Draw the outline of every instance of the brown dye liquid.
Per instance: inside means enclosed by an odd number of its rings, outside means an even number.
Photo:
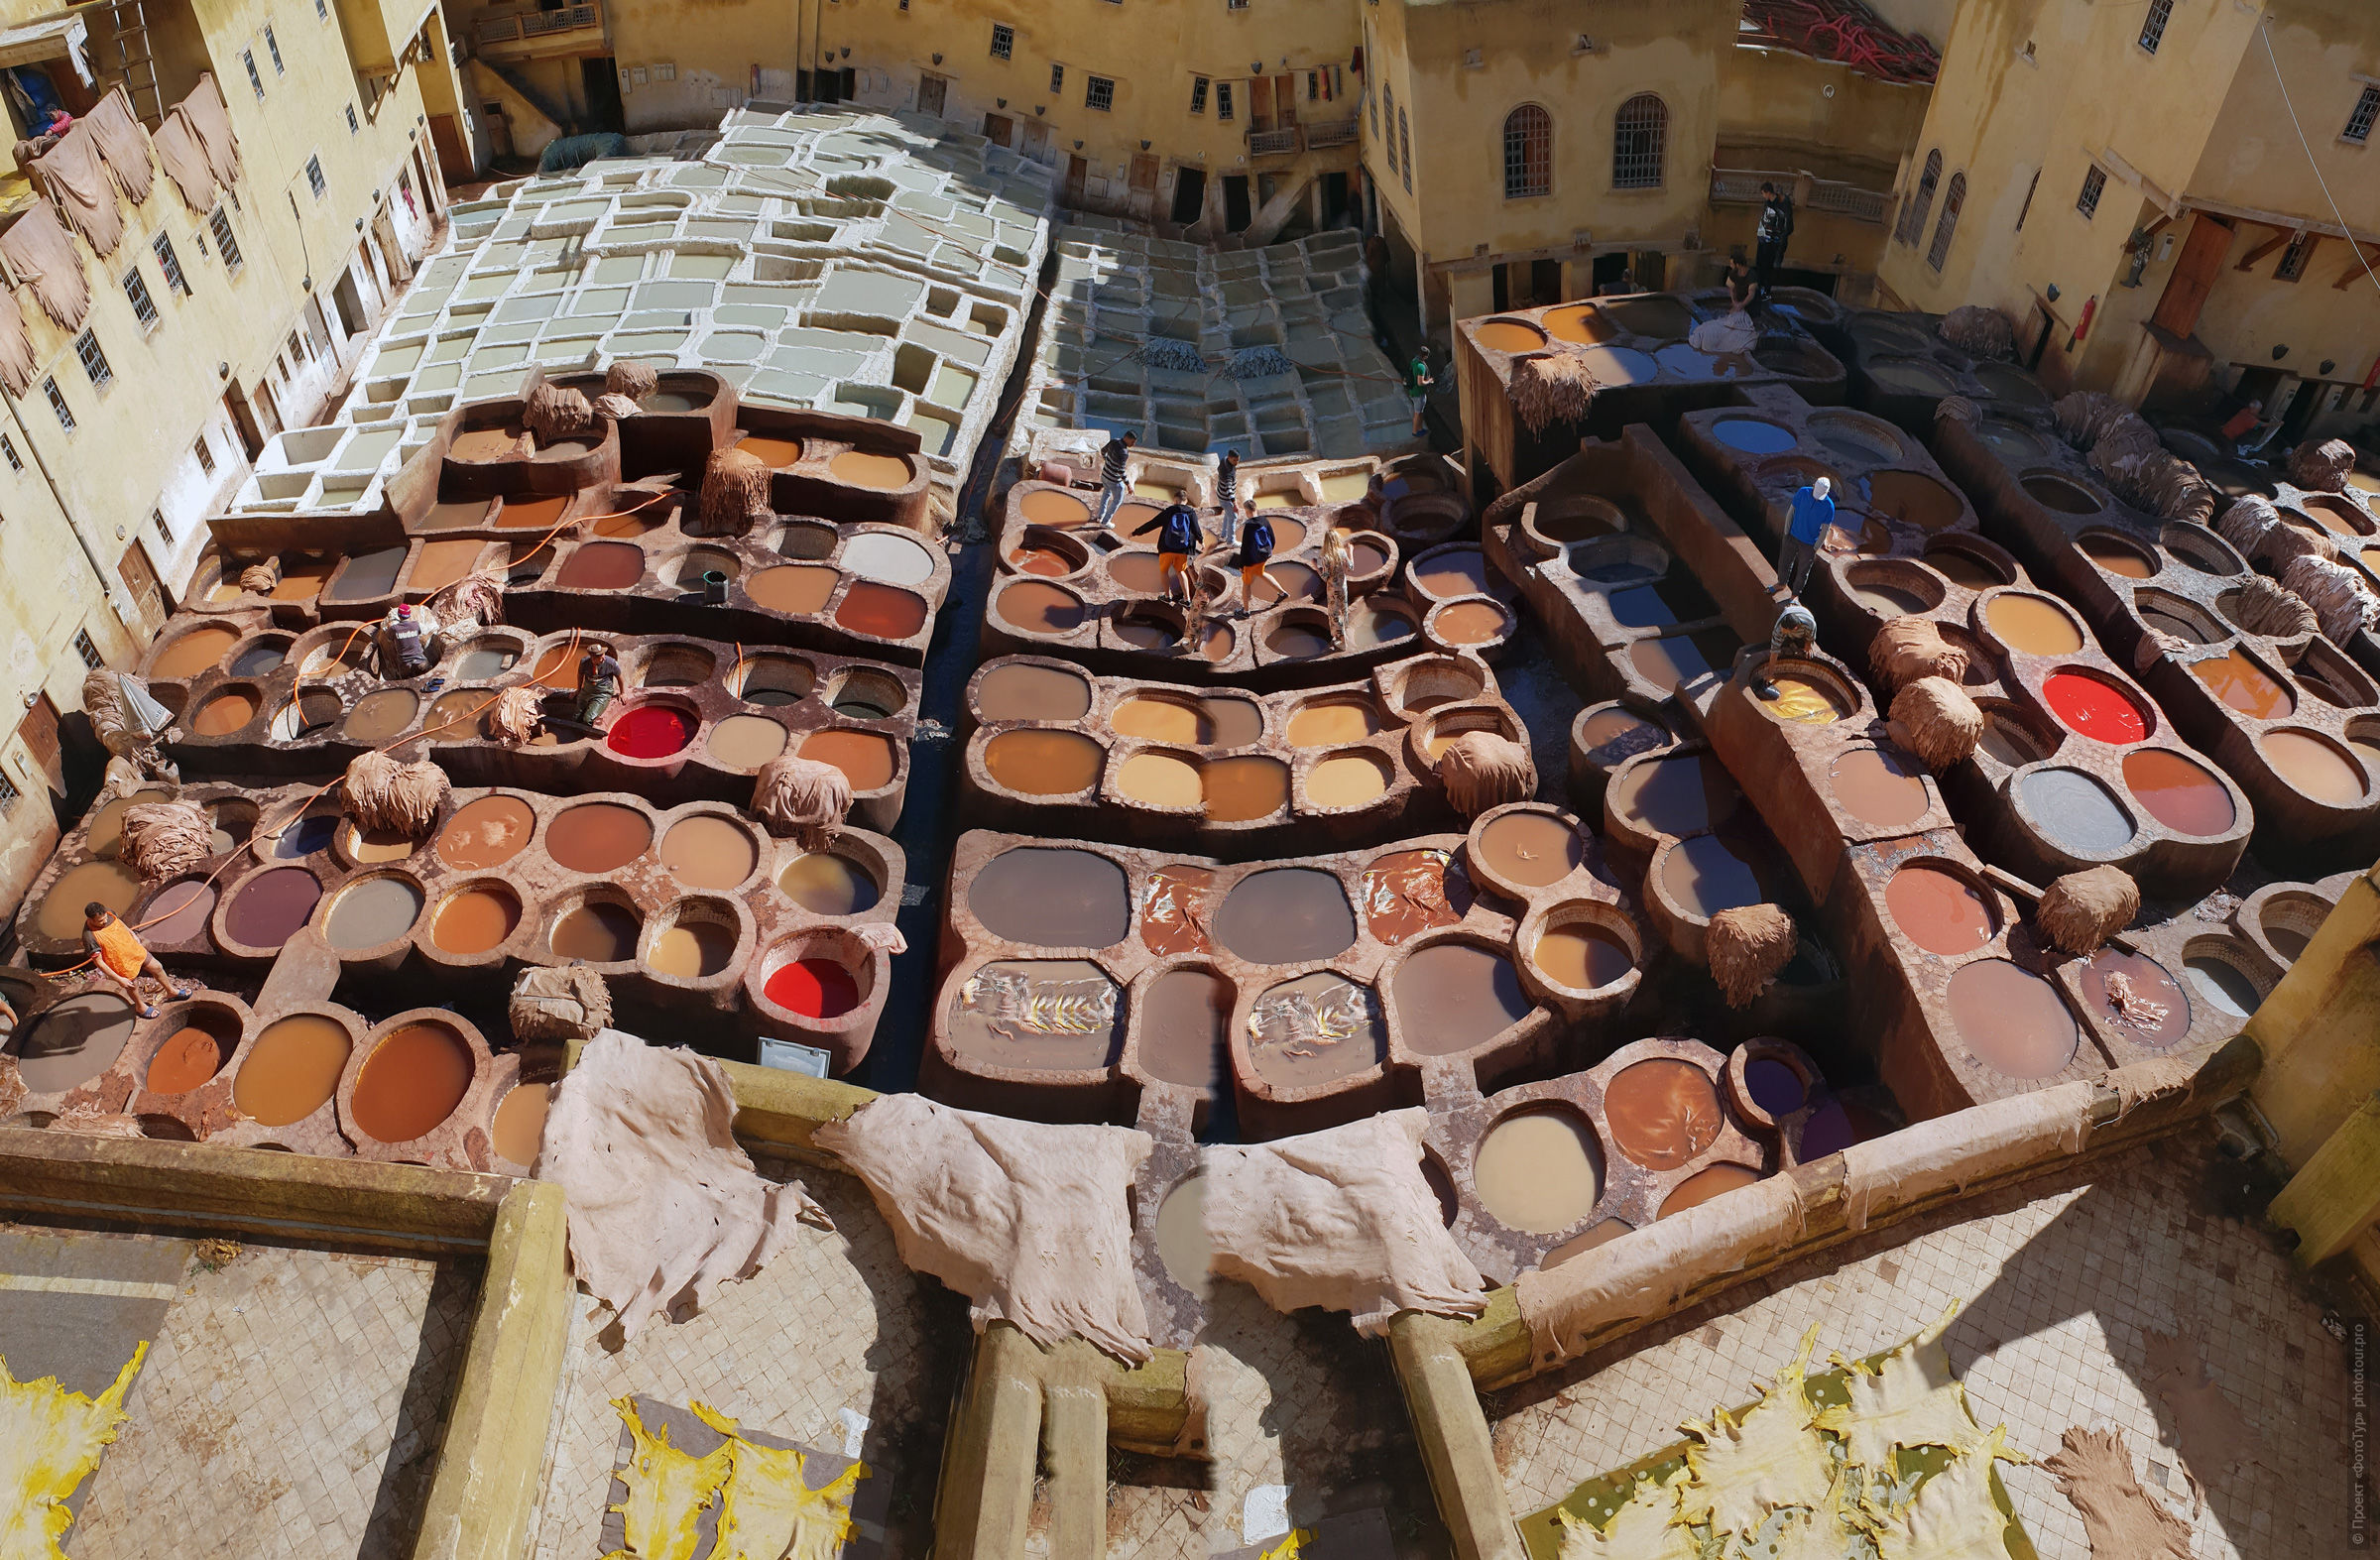
[[[745,772],[756,772],[782,753],[788,742],[787,728],[771,718],[757,715],[739,714],[727,718],[713,727],[707,740],[706,751],[712,761],[727,769]]]
[[[1375,993],[1333,973],[1317,972],[1266,990],[1254,1001],[1249,1022],[1249,1049],[1257,1077],[1279,1088],[1307,1088],[1358,1075],[1379,1064],[1386,1054],[1386,1027]]]
[[[86,862],[69,870],[59,879],[45,899],[35,924],[42,937],[60,941],[78,941],[84,928],[83,904],[96,900],[120,915],[128,911],[141,890],[141,881],[125,868],[113,862]]]
[[[1060,489],[1035,489],[1023,495],[1018,506],[1022,517],[1029,522],[1058,529],[1070,528],[1084,524],[1090,519],[1090,509],[1082,500]]]
[[[166,887],[146,907],[143,918],[151,923],[141,933],[145,941],[155,946],[168,947],[202,937],[218,898],[215,888],[201,883],[185,882]]]
[[[436,590],[462,577],[476,561],[485,544],[474,538],[426,542],[423,546],[408,578],[408,588],[414,590]]]
[[[999,618],[1020,631],[1048,635],[1066,634],[1080,627],[1088,615],[1083,598],[1061,587],[1038,580],[1012,581],[1001,590],[996,600]]]
[[[1242,698],[1209,696],[1200,700],[1200,708],[1209,732],[1208,745],[1227,748],[1250,746],[1259,741],[1262,735],[1262,712],[1256,704]]]
[[[652,843],[652,827],[644,813],[616,803],[596,802],[571,807],[555,816],[547,828],[543,844],[547,854],[558,865],[576,873],[610,874],[644,854]]]
[[[924,628],[929,613],[924,599],[909,590],[861,579],[850,586],[834,614],[835,623],[855,633],[895,641],[913,638]]]
[[[631,541],[589,540],[581,543],[572,551],[554,579],[557,587],[596,590],[619,590],[634,586],[643,578],[647,561],[644,549]]]
[[[1993,935],[1994,923],[1990,906],[1983,895],[1955,873],[1922,864],[1902,867],[1888,883],[1885,896],[1887,910],[1898,929],[1921,948],[1950,958],[1981,946]]]
[[[1914,590],[1882,580],[1872,580],[1852,585],[1851,590],[1852,597],[1874,608],[1882,616],[1888,617],[1925,613],[1930,607],[1925,597]]]
[[[679,883],[690,888],[722,890],[733,889],[749,878],[759,863],[758,844],[746,829],[724,818],[707,814],[692,814],[673,824],[662,838],[660,852],[662,863]]]
[[[1953,974],[1946,995],[1953,1025],[1965,1045],[1981,1062],[2007,1076],[2030,1079],[2052,1076],[2071,1062],[2079,1044],[2079,1027],[2053,985],[2005,959],[1988,959],[1963,966]]]
[[[1711,660],[1701,651],[1696,635],[1637,641],[1629,650],[1629,662],[1652,684],[1666,693],[1674,693],[1681,684],[1709,674],[1716,669]]]
[[[423,518],[421,529],[428,531],[474,528],[484,524],[492,501],[484,499],[435,503]]]
[[[2122,777],[2133,795],[2158,822],[2180,834],[2208,837],[2226,833],[2236,821],[2236,808],[2225,785],[2196,762],[2165,750],[2142,747],[2125,754]]]
[[[1514,1112],[1497,1122],[1482,1140],[1473,1163],[1473,1183],[1484,1209],[1506,1227],[1535,1234],[1553,1234],[1573,1227],[1590,1214],[1601,1197],[1604,1179],[1603,1154],[1591,1128],[1568,1108],[1547,1105]]]
[[[592,522],[592,535],[598,538],[617,539],[634,539],[659,528],[674,514],[678,507],[677,502],[665,502],[630,512],[614,512]],[[522,561],[517,556],[513,561]]]
[[[2081,650],[2083,642],[2081,633],[2063,611],[2042,597],[2016,594],[1994,597],[1986,607],[1985,620],[1996,636],[2013,651],[2033,656],[2054,657],[2069,655]]]
[[[1581,733],[1581,739],[1590,758],[1606,767],[1614,766],[1625,758],[1664,744],[1669,740],[1668,731],[1657,723],[1622,708],[1601,710],[1588,718]]]
[[[1207,815],[1214,822],[1248,821],[1266,817],[1282,809],[1289,802],[1290,767],[1277,760],[1253,756],[1223,759],[1205,764],[1200,771]]]
[[[121,998],[106,992],[89,992],[65,999],[32,1021],[14,1056],[27,1089],[35,1094],[73,1090],[97,1077],[117,1060],[135,1025],[134,1010]]]
[[[2297,702],[2291,690],[2236,648],[2221,657],[2193,661],[2191,669],[2225,705],[2257,719],[2278,719],[2293,714]]]
[[[999,961],[980,968],[954,995],[944,1027],[952,1047],[1004,1066],[1055,1071],[1075,1071],[1108,1067],[1115,1056],[1122,1033],[1125,1004],[1114,982],[1098,965],[1078,960],[1024,961]]]
[[[1507,354],[1533,351],[1546,345],[1546,336],[1534,327],[1518,321],[1488,320],[1473,327],[1475,338],[1482,347]]]
[[[1606,1115],[1614,1144],[1631,1160],[1653,1170],[1675,1170],[1692,1160],[1716,1142],[1724,1123],[1718,1092],[1710,1076],[1692,1063],[1678,1058],[1652,1058],[1626,1067],[1612,1079],[1606,1092]]]
[[[1167,866],[1154,869],[1143,881],[1140,901],[1140,940],[1150,951],[1161,957],[1213,951],[1206,932],[1213,910],[1214,872],[1198,868]]]
[[[1092,686],[1082,676],[1055,668],[1022,663],[1010,663],[993,668],[976,686],[976,701],[983,720],[990,722],[1030,720],[1073,721],[1088,715],[1092,700]]]
[[[1688,914],[1706,918],[1723,909],[1759,903],[1765,896],[1753,867],[1717,835],[1705,835],[1684,841],[1671,852],[1663,868],[1662,883],[1674,901]]]
[[[201,706],[191,724],[192,734],[200,736],[224,736],[240,731],[252,722],[259,709],[259,701],[254,695],[234,690],[218,694]]]
[[[1463,646],[1481,645],[1501,637],[1506,629],[1506,618],[1501,608],[1488,602],[1462,602],[1445,609],[1434,618],[1433,627],[1440,638],[1449,644]]]
[[[1113,625],[1114,632],[1128,645],[1144,650],[1166,649],[1178,643],[1180,636],[1172,627],[1164,622],[1141,616],[1115,618]]]
[[[1140,1001],[1138,1050],[1140,1065],[1152,1076],[1166,1082],[1207,1089],[1215,1088],[1227,1074],[1226,1031],[1235,999],[1233,984],[1204,970],[1178,969],[1163,974],[1151,984]]]
[[[1266,576],[1258,580],[1254,599],[1250,606],[1265,606],[1288,600],[1320,601],[1324,594],[1320,573],[1305,563],[1277,558],[1267,565]]]
[[[1099,948],[1121,941],[1130,929],[1130,909],[1129,883],[1122,869],[1108,858],[1084,850],[1027,847],[1009,850],[986,865],[969,888],[969,907],[993,936],[1033,946]]]
[[[2367,782],[2354,764],[2331,744],[2309,733],[2284,730],[2267,733],[2261,740],[2265,754],[2281,777],[2316,801],[2335,806],[2355,806],[2364,800]]]
[[[848,858],[828,852],[810,852],[795,858],[778,874],[777,885],[786,898],[813,913],[829,915],[857,914],[874,907],[881,896],[874,879]]]
[[[552,1085],[524,1082],[509,1090],[493,1115],[491,1139],[498,1154],[512,1163],[534,1168],[541,1148],[542,1130],[549,1108]]]
[[[1540,935],[1530,957],[1547,979],[1575,991],[1593,991],[1620,980],[1635,964],[1624,945],[1613,935],[1588,922],[1551,928]]]
[[[1494,820],[1479,838],[1484,865],[1510,883],[1526,888],[1543,888],[1569,875],[1583,862],[1586,851],[1575,826],[1554,815],[1517,811]]]
[[[195,1026],[185,1026],[174,1032],[152,1056],[145,1082],[151,1092],[168,1095],[185,1093],[209,1081],[221,1066],[227,1052],[215,1035]]]
[[[2000,573],[1966,552],[1954,547],[1942,546],[1926,553],[1923,560],[1955,584],[1970,590],[1979,591],[2010,583]]]
[[[996,735],[983,750],[984,763],[992,778],[1006,788],[1025,794],[1061,795],[1079,792],[1097,783],[1106,756],[1103,746],[1089,738],[1070,731],[1019,729]]]
[[[1883,828],[1905,826],[1922,817],[1930,806],[1920,768],[1911,757],[1899,752],[1862,748],[1841,755],[1830,768],[1830,782],[1836,798],[1844,811],[1867,825]]]
[[[1663,1202],[1657,1218],[1665,1218],[1698,1206],[1727,1192],[1756,1183],[1762,1177],[1756,1170],[1734,1163],[1720,1163],[1711,1166],[1682,1182]]]
[[[559,521],[570,499],[561,496],[534,499],[506,499],[496,521],[497,529],[535,529],[541,532],[551,530]]]
[[[342,840],[349,856],[360,865],[378,864],[409,858],[416,850],[416,842],[409,836],[394,830],[360,830],[351,822],[342,829]]]
[[[457,1033],[440,1023],[421,1022],[405,1025],[378,1042],[364,1063],[349,1105],[357,1128],[383,1144],[410,1141],[435,1129],[459,1106],[472,1081],[472,1058]]]
[[[517,854],[528,842],[535,823],[535,813],[528,803],[513,796],[499,794],[480,797],[457,811],[437,840],[436,853],[447,865],[463,871],[483,871],[497,867]]]
[[[1423,1055],[1455,1054],[1481,1045],[1528,1016],[1533,1008],[1510,961],[1495,951],[1465,942],[1442,942],[1415,951],[1401,964],[1394,979],[1393,994],[1406,1046]]]
[[[354,741],[379,744],[412,726],[419,706],[418,696],[408,688],[384,688],[368,694],[358,700],[349,713],[342,727],[342,735]]]
[[[448,457],[460,461],[480,462],[507,459],[517,453],[524,429],[517,425],[512,426],[467,429],[457,433],[450,442]]]
[[[92,857],[103,860],[114,860],[120,852],[122,816],[132,805],[171,799],[168,792],[160,790],[145,790],[111,800],[94,813],[86,830],[86,847]]]
[[[1112,554],[1105,563],[1112,580],[1120,587],[1133,594],[1152,595],[1160,593],[1163,587],[1161,566],[1154,551],[1132,549]]]
[[[2085,537],[2077,543],[2080,550],[2096,566],[2106,572],[2123,578],[2142,580],[2150,578],[2156,571],[2150,560],[2129,544],[2105,538]]]
[[[1285,622],[1275,626],[1265,638],[1265,646],[1274,656],[1295,660],[1309,659],[1327,654],[1331,648],[1330,639],[1322,630],[1297,622]]]
[[[1198,767],[1174,755],[1150,751],[1133,755],[1119,768],[1117,783],[1121,793],[1149,805],[1188,808],[1200,806],[1204,796]]]
[[[599,900],[574,906],[556,921],[548,941],[556,957],[580,959],[592,963],[608,963],[633,959],[641,927],[639,916],[627,906]]]
[[[1232,889],[1214,914],[1211,935],[1221,947],[1252,963],[1280,964],[1327,960],[1346,950],[1356,939],[1355,917],[1344,888],[1337,875],[1310,868],[1272,868],[1250,875]]]
[[[1706,754],[1661,759],[1636,767],[1610,792],[1609,807],[1615,815],[1635,821],[1653,832],[1682,836],[1710,827],[1733,814],[1742,798],[1730,776]]]
[[[1046,578],[1062,577],[1073,572],[1078,565],[1072,557],[1051,547],[1026,545],[1011,550],[1006,559],[1020,572]]]
[[[2169,1047],[2189,1033],[2193,1012],[2185,989],[2164,966],[2153,959],[2110,947],[2101,949],[2081,972],[2080,983],[2087,1000],[2103,1022],[2134,1042],[2157,1048]],[[2122,991],[2123,1002],[2113,1000],[2117,990]]]
[[[228,629],[206,626],[185,633],[174,640],[158,658],[149,673],[152,679],[184,678],[208,669],[215,665],[237,641],[238,636]]]
[[[432,924],[431,939],[435,946],[450,953],[468,956],[486,952],[512,937],[521,917],[521,903],[512,893],[489,886],[471,888],[448,899]]]
[[[756,459],[765,467],[780,468],[796,464],[802,457],[802,446],[798,438],[782,438],[751,434],[747,434],[732,447],[740,452]]]
[[[1154,1237],[1160,1260],[1172,1280],[1203,1301],[1209,1292],[1213,1247],[1204,1223],[1204,1174],[1194,1174],[1169,1191],[1160,1205],[1155,1222]]]
[[[895,751],[891,740],[881,734],[829,727],[812,733],[799,749],[800,757],[833,765],[845,772],[856,794],[879,790],[892,782],[895,770]]]
[[[335,559],[284,560],[281,578],[271,594],[272,600],[298,602],[313,600],[336,563]]]
[[[348,951],[376,947],[403,936],[416,920],[423,900],[420,889],[397,876],[362,879],[339,894],[331,907],[322,935],[333,948]]]
[[[262,1032],[234,1079],[234,1101],[240,1110],[266,1127],[288,1126],[313,1113],[333,1096],[353,1046],[347,1030],[335,1020],[316,1015],[298,1015],[275,1021]]]
[[[1415,566],[1414,581],[1427,595],[1442,599],[1468,595],[1487,594],[1488,587],[1488,570],[1484,555],[1476,550],[1467,549],[1436,556]]]
[[[911,482],[910,464],[904,459],[850,450],[833,457],[827,464],[828,473],[838,480],[856,486],[882,491],[898,490]]]
[[[842,577],[836,569],[822,565],[786,564],[760,569],[741,581],[746,594],[757,605],[769,611],[790,616],[815,614],[823,609]]]
[[[1316,764],[1307,776],[1306,792],[1308,803],[1316,807],[1339,808],[1362,806],[1386,793],[1391,776],[1383,762],[1369,753],[1332,755]]]
[[[737,941],[732,927],[712,922],[680,921],[659,933],[646,957],[647,966],[659,973],[684,979],[699,979],[717,974],[726,969]]]
[[[1879,516],[1900,520],[1930,533],[1958,523],[1964,512],[1961,499],[1941,483],[1921,474],[1894,470],[1875,471],[1869,478],[1870,508]]]
[[[1133,696],[1121,702],[1109,723],[1117,734],[1184,746],[1203,746],[1213,741],[1212,727],[1201,708],[1186,701],[1150,696]]]

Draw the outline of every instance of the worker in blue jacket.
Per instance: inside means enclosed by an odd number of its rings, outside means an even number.
[[[1822,475],[1792,497],[1790,522],[1778,554],[1777,573],[1790,595],[1798,598],[1804,593],[1820,546],[1836,518],[1836,505],[1831,496],[1831,479]]]

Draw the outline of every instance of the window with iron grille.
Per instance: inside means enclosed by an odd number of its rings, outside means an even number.
[[[75,430],[76,422],[54,375],[44,379],[45,395],[63,428],[70,433]]]
[[[2094,217],[2106,180],[2105,172],[2094,165],[2087,170],[2078,200],[2078,210],[2087,218]]]
[[[1209,87],[1209,78],[1202,76],[1194,76],[1189,112],[1193,114],[1201,114],[1205,111]]]
[[[1916,190],[1903,210],[1895,237],[1902,245],[1914,247],[1923,233],[1943,172],[1943,160],[1939,149],[1928,154]]]
[[[186,297],[191,293],[170,238],[167,234],[160,232],[153,237],[152,248],[157,258],[170,293],[178,292]]]
[[[1405,110],[1398,109],[1399,137],[1403,186],[1409,194],[1413,189],[1412,153],[1408,120]]]
[[[1513,110],[1505,119],[1503,133],[1503,165],[1504,196],[1508,199],[1550,194],[1552,121],[1549,113],[1539,105],[1525,104]]]
[[[360,124],[355,107],[349,103],[344,110],[346,123],[351,135],[360,133]]]
[[[267,45],[269,54],[277,75],[285,74],[286,70],[273,29],[268,25],[262,32]]]
[[[2289,282],[2299,281],[2304,276],[2318,241],[2318,236],[2310,233],[2300,233],[2291,239],[2283,251],[2275,273],[2275,280]]]
[[[163,543],[170,548],[176,543],[170,528],[162,512],[162,508],[153,508],[152,519],[154,532]]]
[[[2170,22],[2175,0],[2150,0],[2138,41],[2141,48],[2152,55],[2157,52]]]
[[[1249,8],[1250,0],[1226,0],[1227,9],[1240,10]]]
[[[1054,95],[1062,89],[1065,68],[1062,63],[1052,61],[1050,69],[1049,92]]]
[[[1393,176],[1397,171],[1397,161],[1395,135],[1396,107],[1392,88],[1383,87],[1383,99],[1387,125],[1387,133],[1384,139],[1386,159],[1389,171]]]
[[[105,663],[87,630],[79,630],[72,641],[74,650],[89,670],[101,669]]]
[[[74,338],[74,348],[77,358],[94,388],[103,387],[112,381],[112,371],[96,338],[93,330],[87,328]]]
[[[322,197],[326,190],[326,181],[317,156],[310,156],[304,168],[311,192],[318,199]]]
[[[194,452],[203,474],[212,475],[215,469],[215,459],[209,440],[202,431],[195,441]]]
[[[313,0],[318,20],[327,21],[329,17],[327,0]]]
[[[227,270],[237,271],[242,265],[240,252],[228,217],[219,203],[209,215],[208,225]]]
[[[126,272],[122,280],[122,286],[139,323],[146,329],[157,325],[160,317],[148,289],[136,267]]]
[[[1231,121],[1235,118],[1233,84],[1228,81],[1218,81],[1215,86],[1216,98],[1216,113],[1218,121]]]
[[[1629,99],[1619,107],[1614,119],[1613,185],[1617,188],[1657,188],[1663,183],[1667,115],[1666,106],[1658,96],[1645,92]]]
[[[6,434],[0,434],[0,457],[4,457],[12,471],[21,473],[24,469],[22,461],[11,439]]]
[[[307,356],[303,343],[298,331],[292,330],[289,335],[287,345],[291,360],[295,364],[302,366]]]
[[[260,100],[264,99],[265,93],[260,74],[255,61],[252,50],[242,52],[242,59],[256,97]]]
[[[990,54],[993,59],[1008,60],[1012,58],[1014,39],[1014,29],[1009,24],[993,24]]]
[[[1087,77],[1085,104],[1087,108],[1100,111],[1108,111],[1112,109],[1115,91],[1115,81],[1110,78],[1093,75]]]
[[[1938,273],[1943,270],[1952,247],[1967,184],[1966,176],[1962,172],[1953,176],[1946,190],[1942,212],[1927,257],[1928,266]]]
[[[2376,121],[2380,121],[2380,85],[2366,84],[2363,89],[2342,133],[2342,139],[2359,144],[2367,143]]]
[[[21,798],[21,792],[15,783],[5,774],[0,774],[0,816],[10,813]]]

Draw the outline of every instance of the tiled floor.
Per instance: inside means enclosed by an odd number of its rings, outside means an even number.
[[[922,1557],[949,1399],[971,1340],[964,1303],[901,1265],[889,1231],[857,1180],[764,1161],[762,1174],[799,1181],[835,1220],[836,1234],[803,1227],[754,1279],[725,1285],[705,1312],[677,1324],[655,1321],[617,1354],[602,1347],[597,1332],[610,1313],[578,1291],[533,1551],[538,1560],[597,1560],[596,1531],[608,1500],[621,1421],[610,1400],[638,1391],[679,1405],[697,1398],[755,1427],[839,1452],[857,1436],[861,1459],[893,1491],[886,1553],[891,1557]]]
[[[2346,1365],[2316,1304],[2264,1234],[2213,1209],[2210,1191],[2225,1167],[2201,1147],[2174,1143],[2133,1151],[2031,1197],[2004,1193],[1955,1219],[1890,1231],[1766,1279],[1588,1360],[1564,1376],[1521,1385],[1488,1406],[1515,1514],[1539,1511],[1584,1480],[1673,1443],[1681,1419],[1750,1399],[1754,1380],[1790,1357],[1804,1329],[1820,1324],[1820,1354],[1861,1355],[1905,1340],[1957,1299],[1964,1307],[1947,1340],[1979,1424],[2008,1423],[2014,1446],[2037,1459],[2055,1453],[2067,1426],[2111,1424],[2123,1428],[2143,1482],[2195,1524],[2197,1560],[2291,1560],[2346,1554]],[[2044,1560],[2091,1560],[2078,1515],[2046,1473],[2014,1465],[2002,1477]],[[2202,1358],[2210,1383],[2179,1364]]]
[[[161,1555],[345,1557],[409,1555],[448,1400],[461,1367],[478,1285],[478,1265],[251,1245],[216,1271],[191,1263],[125,1405],[129,1418],[101,1463],[67,1545],[77,1560],[152,1560]]]

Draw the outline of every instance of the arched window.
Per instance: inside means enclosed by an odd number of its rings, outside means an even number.
[[[1552,121],[1549,113],[1539,105],[1525,104],[1514,109],[1505,119],[1503,133],[1504,196],[1508,199],[1550,194]]]
[[[1395,136],[1396,106],[1392,87],[1383,87],[1383,101],[1386,120],[1385,152],[1388,170],[1393,176],[1398,168]]]
[[[1943,270],[1952,247],[1967,184],[1966,176],[1962,172],[1953,176],[1946,191],[1941,215],[1927,257],[1928,265],[1938,273]]]
[[[1402,165],[1402,182],[1406,192],[1411,193],[1413,189],[1413,156],[1406,110],[1399,108],[1397,115],[1398,131]]]
[[[1904,207],[1896,235],[1898,242],[1913,247],[1922,236],[1935,192],[1942,176],[1943,158],[1937,149],[1929,154],[1917,188]]]
[[[1667,112],[1665,104],[1655,94],[1645,93],[1627,99],[1617,110],[1614,123],[1613,180],[1614,188],[1650,188],[1662,185],[1666,134]]]

